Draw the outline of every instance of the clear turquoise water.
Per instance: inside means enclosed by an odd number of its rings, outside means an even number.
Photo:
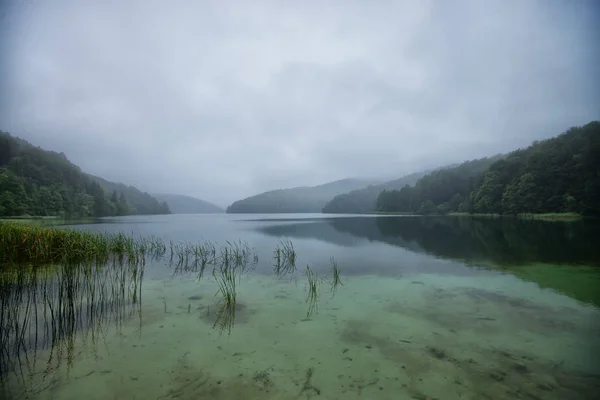
[[[593,399],[600,393],[600,335],[598,229],[596,222],[561,223],[435,218],[299,215],[173,215],[169,216],[109,219],[93,225],[75,225],[74,228],[157,236],[166,241],[246,241],[260,256],[256,269],[243,276],[238,287],[238,305],[234,327],[229,335],[214,328],[217,286],[208,273],[199,281],[193,272],[177,272],[166,258],[147,262],[141,286],[113,287],[119,269],[103,269],[85,293],[102,293],[102,302],[91,307],[81,295],[65,320],[73,325],[61,327],[68,333],[59,343],[44,335],[44,315],[38,315],[38,332],[27,324],[27,348],[2,371],[5,398],[62,399],[512,399]],[[303,270],[308,263],[322,278],[327,277],[332,255],[338,261],[343,284],[333,296],[327,280],[319,281],[318,311],[307,318],[307,280]],[[298,273],[280,278],[273,273],[273,252],[280,238],[291,238],[298,255]],[[62,288],[55,271],[41,280]],[[24,295],[20,304],[40,302]],[[54,310],[68,308],[54,303]]]

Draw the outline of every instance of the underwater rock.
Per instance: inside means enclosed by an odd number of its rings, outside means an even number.
[[[529,372],[529,370],[525,364],[521,363],[514,363],[512,369],[513,367],[513,370],[519,373],[524,374]]]
[[[489,374],[490,378],[494,379],[495,381],[500,382],[504,381],[506,377],[506,373],[505,373],[501,371],[496,371],[498,372],[492,372]]]
[[[537,385],[535,386],[539,389],[546,391],[553,391],[558,385],[557,381],[552,376],[544,374],[545,375],[540,375],[536,376]]]
[[[428,347],[428,352],[436,358],[441,360],[445,358],[446,356],[444,351],[440,349],[433,347]]]

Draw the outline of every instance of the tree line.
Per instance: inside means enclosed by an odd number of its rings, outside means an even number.
[[[384,190],[400,189],[406,185],[414,185],[418,180],[424,176],[427,172],[417,172],[395,180],[369,186],[338,195],[329,200],[322,209],[322,213],[346,213],[350,214],[357,213],[367,213],[376,211],[377,202],[377,198],[380,192]]]
[[[44,150],[10,134],[0,131],[0,216],[58,216],[66,218],[83,217],[99,217],[138,214],[138,206],[129,202],[124,192],[105,191],[97,181],[84,174],[79,167],[71,163],[64,154]],[[170,213],[169,206],[154,199],[144,211],[149,214],[159,214]]]
[[[443,214],[452,212],[505,214],[540,213],[560,213],[571,212],[586,215],[600,215],[600,121],[593,121],[582,127],[574,127],[554,138],[535,142],[527,148],[514,151],[505,156],[469,161],[453,168],[436,171],[423,177],[413,186],[405,186],[401,189],[381,191],[377,199],[377,210],[383,212],[399,212],[429,214]]]

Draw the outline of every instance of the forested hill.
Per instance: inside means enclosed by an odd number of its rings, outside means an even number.
[[[135,188],[128,190],[122,190],[120,185],[104,181],[115,187],[109,191],[105,190],[100,183],[82,172],[80,168],[69,161],[64,154],[44,150],[5,132],[0,132],[0,216],[58,216],[70,218],[79,217],[96,217],[135,214],[161,214],[170,212],[167,206],[150,197],[140,202],[133,196]]]
[[[595,121],[581,127],[574,127],[554,138],[535,142],[527,148],[517,150],[491,163],[485,169],[486,160],[471,161],[455,168],[435,172],[420,179],[414,187],[405,187],[400,190],[382,192],[378,197],[377,206],[379,211],[390,212],[442,213],[455,212],[509,214],[534,213],[554,213],[573,212],[589,215],[600,215],[600,121]]]
[[[151,194],[160,201],[165,201],[173,213],[178,214],[214,213],[224,213],[224,209],[216,205],[201,199],[183,195],[171,194]]]
[[[121,183],[112,182],[96,176],[88,174],[88,177],[99,184],[106,193],[123,193],[129,205],[132,209],[132,214],[140,214],[144,215],[159,214],[167,214],[171,212],[167,203],[163,201],[160,201],[151,195],[132,186]]]
[[[225,212],[229,213],[320,213],[326,202],[333,198],[336,195],[377,183],[379,183],[372,180],[356,179],[345,179],[311,187],[301,187],[286,189],[282,189],[266,192],[237,201],[230,205]]]
[[[322,210],[323,213],[345,213],[349,214],[356,213],[365,213],[377,211],[377,196],[384,190],[400,189],[406,185],[413,185],[422,177],[427,173],[425,172],[418,172],[403,177],[399,179],[354,190],[347,193],[343,193],[336,196],[325,204]]]

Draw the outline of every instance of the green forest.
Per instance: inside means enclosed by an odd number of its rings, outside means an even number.
[[[413,185],[422,177],[427,173],[425,172],[418,172],[403,177],[399,179],[362,188],[338,195],[326,203],[322,210],[323,213],[345,213],[349,214],[356,213],[367,213],[376,211],[378,194],[385,190],[400,189],[406,185]]]
[[[129,192],[114,190],[109,191],[102,187],[101,182],[83,173],[80,168],[69,161],[64,154],[44,150],[5,132],[0,131],[0,217],[33,216],[58,216],[64,218],[97,217],[137,214],[161,214],[170,213],[168,205],[150,197],[138,196],[143,201],[132,202],[128,195],[141,192],[134,188],[130,188]]]
[[[578,213],[584,215],[600,215],[600,121],[595,121],[581,127],[574,127],[554,138],[535,142],[527,148],[518,150],[501,157],[487,158],[466,162],[454,168],[439,170],[424,176],[413,186],[405,186],[399,190],[384,190],[377,197],[377,210],[383,212],[399,212],[429,214],[443,214],[454,212],[485,214],[564,213]]]

